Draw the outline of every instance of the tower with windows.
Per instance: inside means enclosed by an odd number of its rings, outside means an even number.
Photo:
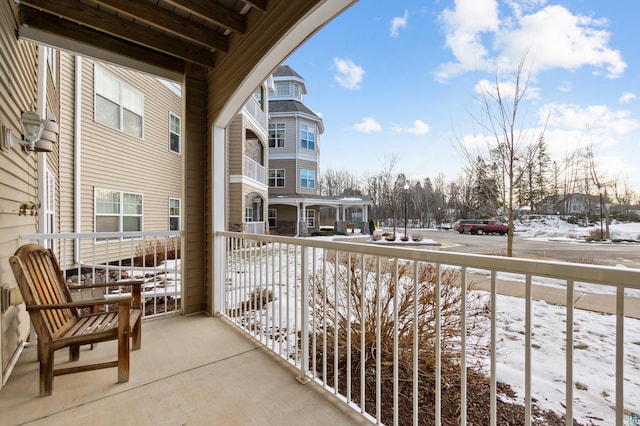
[[[305,80],[288,65],[281,65],[272,74],[273,84],[269,99],[269,113],[270,119],[268,133],[269,166],[268,171],[269,201],[268,218],[269,228],[280,234],[305,235],[318,228],[317,217],[317,205],[312,205],[319,196],[318,178],[319,174],[319,144],[320,136],[324,131],[322,119],[303,103],[306,92]]]

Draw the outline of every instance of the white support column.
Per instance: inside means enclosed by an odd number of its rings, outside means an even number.
[[[296,205],[296,236],[299,236],[300,234],[300,219],[301,215],[300,208],[300,203],[297,202]]]
[[[364,222],[368,222],[368,210],[367,205],[363,205],[362,208],[362,214],[363,220]]]
[[[343,205],[342,214],[342,221],[346,221],[346,206]]]
[[[213,249],[212,262],[212,298],[211,304],[214,314],[221,312],[222,308],[224,285],[224,246],[222,237],[215,237],[215,231],[224,231],[225,181],[225,129],[220,127],[214,127],[212,130],[212,157],[211,161],[212,167],[212,225],[211,234],[213,238],[212,251]]]
[[[340,206],[339,203],[336,207],[335,220],[337,223],[339,220],[339,214],[340,210]]]

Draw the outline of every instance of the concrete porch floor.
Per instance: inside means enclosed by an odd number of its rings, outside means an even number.
[[[53,396],[38,397],[39,372],[35,347],[26,347],[5,387],[0,390],[0,425],[277,425],[364,425],[370,423],[313,382],[303,385],[296,381],[296,370],[263,348],[222,319],[198,315],[189,317],[176,316],[143,322],[142,350],[131,352],[131,373],[129,383],[117,384],[117,370],[113,368],[54,377]],[[116,342],[100,343],[96,349],[82,348],[80,362],[98,359],[111,360],[116,358]],[[56,352],[56,363],[67,363],[67,349]]]

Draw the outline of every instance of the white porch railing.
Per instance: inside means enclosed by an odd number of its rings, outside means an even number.
[[[105,282],[132,279],[143,279],[145,283],[142,288],[142,296],[144,308],[144,317],[151,317],[177,313],[181,311],[181,307],[180,238],[180,231],[148,231],[146,232],[121,232],[34,234],[22,235],[21,239],[31,243],[36,243],[53,249],[68,282]],[[106,292],[105,297],[121,291],[115,288],[112,293]]]
[[[245,170],[244,175],[262,184],[266,184],[266,176],[265,167],[261,165],[254,160],[246,156],[245,157]]]
[[[265,111],[263,111],[256,99],[252,95],[242,108],[255,119],[258,125],[263,129],[267,129],[267,117]]]
[[[584,365],[576,327],[590,327],[577,318],[585,312],[574,307],[574,301],[587,289],[600,288],[614,299],[615,315],[596,315],[598,323],[612,324],[605,338],[611,338],[614,356],[597,374],[610,383],[610,417],[602,420],[607,424],[623,424],[626,408],[637,408],[639,383],[627,376],[632,369],[639,369],[637,358],[625,358],[625,342],[640,342],[640,336],[625,336],[625,321],[638,321],[625,317],[625,298],[640,296],[640,270],[442,252],[367,244],[218,232],[225,281],[221,315],[300,370],[299,381],[314,380],[377,424],[401,424],[400,411],[412,413],[412,424],[439,424],[451,421],[452,412],[443,411],[455,390],[454,420],[460,424],[497,424],[505,397],[498,392],[498,370],[509,338],[517,342],[518,350],[510,355],[520,377],[519,395],[512,400],[519,402],[526,426],[532,424],[539,402],[553,397],[556,409],[563,408],[567,426],[580,414],[575,408],[583,388],[576,386]],[[545,342],[545,334],[538,330],[552,318],[537,316],[549,305],[534,301],[533,290],[543,291],[564,290],[564,306],[559,307],[561,320],[555,330],[561,338]],[[541,345],[556,345],[561,354],[555,362],[564,364],[563,379],[545,377],[544,362],[538,361]],[[471,417],[467,397],[478,391],[478,377],[484,377],[482,393],[487,396],[485,421]],[[498,295],[498,285],[504,282],[524,288],[523,298],[516,299]],[[561,396],[545,394],[551,381],[564,389]],[[515,319],[506,317],[517,302],[524,306]],[[500,335],[505,324],[513,329],[515,337]],[[475,287],[485,281],[484,290]]]
[[[246,232],[250,234],[264,234],[265,232],[265,222],[263,221],[260,221],[256,222],[246,222]]]

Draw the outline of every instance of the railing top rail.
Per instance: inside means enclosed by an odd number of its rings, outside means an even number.
[[[152,237],[166,237],[181,236],[181,231],[144,231],[140,232],[95,232],[73,233],[48,233],[26,234],[21,234],[20,239],[28,241],[50,239],[78,239],[101,238],[129,238]]]
[[[383,256],[472,268],[518,274],[578,281],[613,286],[640,289],[640,269],[621,268],[606,266],[542,260],[513,258],[475,254],[445,252],[404,247],[392,247],[380,245],[310,239],[223,231],[217,231],[216,236],[240,238],[265,242],[291,244],[306,247],[343,251],[366,255]]]

